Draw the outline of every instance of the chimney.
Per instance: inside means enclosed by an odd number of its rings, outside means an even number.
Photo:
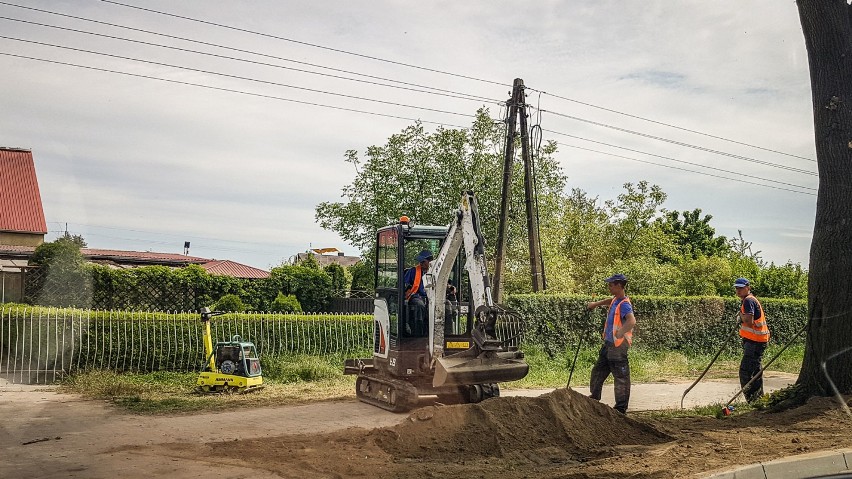
[[[189,241],[185,241],[184,244],[184,255],[187,256],[188,256],[189,253],[190,243]]]

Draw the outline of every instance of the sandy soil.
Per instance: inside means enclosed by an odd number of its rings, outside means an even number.
[[[830,398],[815,398],[803,407],[780,413],[753,413],[725,418],[653,419],[644,414],[623,415],[572,390],[561,389],[539,397],[504,397],[473,405],[425,406],[407,415],[393,414],[353,401],[167,417],[128,415],[106,404],[50,391],[0,393],[0,455],[0,477],[106,477],[234,478],[435,477],[521,477],[596,478],[623,477],[654,478],[686,477],[702,472],[756,462],[759,450],[765,460],[808,452],[852,447],[851,421]]]

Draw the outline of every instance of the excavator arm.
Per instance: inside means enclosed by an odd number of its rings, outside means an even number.
[[[433,262],[429,273],[423,277],[429,305],[429,341],[432,364],[435,369],[433,387],[456,384],[494,383],[521,379],[528,373],[528,366],[522,359],[522,353],[515,351],[505,351],[502,344],[495,336],[495,326],[500,309],[493,301],[484,248],[485,243],[480,229],[478,205],[473,192],[468,191],[462,194],[460,207],[439,253]],[[444,356],[444,343],[445,301],[447,284],[458,254],[463,248],[465,256],[465,268],[468,273],[471,293],[470,306],[474,310],[475,322],[471,335],[473,340],[470,349],[448,356]]]

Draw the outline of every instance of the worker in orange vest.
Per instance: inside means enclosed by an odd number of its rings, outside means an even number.
[[[587,309],[591,310],[600,306],[608,306],[609,310],[603,333],[603,345],[599,353],[598,359],[592,370],[590,382],[591,398],[600,401],[604,381],[611,373],[614,379],[615,409],[623,414],[627,411],[631,387],[628,357],[628,349],[632,341],[632,331],[636,322],[631,301],[626,295],[625,290],[628,280],[623,274],[617,274],[605,279],[612,297],[600,301],[587,303]]]
[[[422,276],[428,272],[431,262],[434,258],[432,252],[428,250],[423,250],[416,255],[415,260],[418,265],[405,271],[403,278],[406,305],[408,305],[408,320],[405,325],[406,333],[410,335],[414,335],[421,336],[426,334],[426,327],[427,297]]]
[[[739,334],[742,339],[743,349],[743,355],[740,366],[739,373],[740,384],[744,387],[751,379],[759,374],[761,375],[752,382],[748,389],[743,391],[747,401],[752,402],[763,395],[763,378],[760,372],[762,358],[770,337],[770,333],[762,306],[756,297],[752,294],[749,280],[745,278],[738,278],[733,285],[737,295],[741,300],[740,310],[738,315],[740,322]]]

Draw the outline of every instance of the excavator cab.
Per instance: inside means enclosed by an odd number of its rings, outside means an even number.
[[[420,251],[439,252],[447,235],[447,227],[410,225],[404,220],[397,224],[379,230],[377,237],[376,288],[376,297],[384,300],[388,306],[389,324],[389,333],[403,349],[426,350],[429,333],[428,309],[418,311],[418,302],[407,299],[403,279],[407,271],[418,264],[416,257]],[[436,307],[443,308],[445,316],[444,333],[447,337],[469,334],[472,322],[467,315],[467,291],[462,288],[466,274],[462,267],[463,259],[460,255],[452,266],[452,271],[448,280],[448,291],[442,305],[437,303]]]
[[[517,350],[517,339],[521,329],[519,321],[491,301],[490,282],[485,266],[482,236],[479,230],[475,199],[469,191],[462,197],[462,208],[457,213],[455,221],[448,226],[413,225],[405,216],[398,223],[377,230],[376,247],[373,358],[347,359],[343,373],[356,375],[356,394],[360,400],[393,411],[405,411],[415,406],[419,395],[437,395],[443,402],[475,402],[500,395],[497,383],[521,379],[529,372],[522,352]],[[404,280],[405,270],[417,266],[416,255],[425,250],[434,253],[434,259],[423,279],[428,298],[425,311],[416,309],[423,306],[406,299]]]

